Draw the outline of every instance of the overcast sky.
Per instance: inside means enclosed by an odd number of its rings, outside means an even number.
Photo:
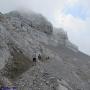
[[[57,27],[61,27],[67,31],[68,33],[69,39],[78,46],[80,50],[90,55],[90,0],[0,0],[0,11],[4,13],[7,12],[20,8],[23,8],[32,10],[36,12],[41,13],[46,17],[47,17],[48,20],[52,22],[53,25]]]

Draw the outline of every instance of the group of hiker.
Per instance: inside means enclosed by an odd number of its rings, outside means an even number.
[[[41,54],[38,54],[38,57],[35,53],[33,56],[33,62],[35,65],[37,61],[42,59],[42,58]],[[48,57],[45,58],[48,59],[49,59],[49,55]]]
[[[41,55],[39,54],[37,58],[36,54],[34,54],[33,57],[33,62],[36,63],[38,61],[36,60],[41,60]]]

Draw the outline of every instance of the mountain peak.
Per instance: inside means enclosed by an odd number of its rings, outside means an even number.
[[[15,86],[18,90],[67,90],[90,90],[90,56],[88,56],[79,51],[77,46],[73,45],[68,39],[67,33],[61,28],[54,28],[52,24],[44,17],[40,14],[38,14],[31,12],[26,12],[12,11],[12,12],[5,14],[1,14],[0,17],[0,86],[9,87]]]

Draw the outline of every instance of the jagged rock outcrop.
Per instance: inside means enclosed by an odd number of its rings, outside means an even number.
[[[78,47],[69,41],[67,34],[67,32],[66,32],[61,28],[54,28],[54,39],[57,41],[58,45],[63,45],[68,48],[73,50],[74,51],[78,52]]]
[[[7,15],[10,20],[10,21],[15,28],[21,28],[26,25],[28,26],[25,28],[30,27],[34,29],[39,30],[43,32],[48,34],[52,34],[53,28],[52,24],[47,20],[46,21],[46,17],[45,19],[41,14],[37,14],[33,12],[29,13],[28,12],[24,13],[22,12],[14,11],[12,12],[7,14]]]
[[[39,14],[35,14],[34,12],[28,13],[27,12],[25,13],[16,11],[12,11],[14,12],[11,12],[7,14],[6,13],[6,17],[10,20],[9,21],[15,29],[15,30],[20,31],[20,30],[23,31],[27,32],[26,31],[28,32],[30,29],[30,28],[38,30],[47,34],[48,35],[49,35],[48,37],[50,38],[47,38],[48,42],[47,40],[48,44],[53,44],[52,43],[58,45],[61,44],[66,46],[70,48],[70,46],[72,50],[73,50],[72,48],[76,46],[75,45],[71,43],[68,39],[67,33],[62,29],[60,28],[53,28],[52,24],[48,21],[41,15]],[[37,36],[40,40],[40,38],[44,38],[43,37],[42,33],[38,32],[37,32],[38,34]],[[76,49],[77,52],[78,50],[77,46],[76,48],[73,48]],[[44,40],[46,41],[46,38],[47,36],[46,36]],[[52,32],[55,31],[54,33]],[[53,42],[51,43],[49,42]]]
[[[90,90],[90,56],[88,56],[79,51],[77,47],[71,43],[68,39],[67,33],[62,29],[58,29],[60,31],[59,32],[55,32],[55,30],[57,30],[57,28],[53,28],[52,24],[42,16],[42,15],[30,12],[31,13],[24,12],[15,11],[5,14],[0,14],[0,77],[4,77],[3,78],[3,80],[0,78],[0,84],[6,86],[10,87],[14,86],[17,87],[17,90]],[[36,62],[33,61],[33,57],[35,53],[36,57]],[[38,58],[39,53],[40,54],[40,58]]]

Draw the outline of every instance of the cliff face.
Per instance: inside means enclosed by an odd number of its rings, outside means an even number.
[[[62,29],[58,29],[53,27],[51,23],[41,15],[31,12],[29,12],[31,13],[14,11],[6,14],[0,14],[0,78],[4,78],[2,79],[4,80],[0,79],[1,84],[5,86],[16,86],[18,90],[90,90],[90,57],[84,54],[78,50],[77,46],[73,45],[68,39],[67,33]],[[36,58],[36,62],[33,62],[33,58],[34,54]],[[40,57],[38,59],[38,57],[40,53]],[[59,32],[54,32],[57,31]]]

